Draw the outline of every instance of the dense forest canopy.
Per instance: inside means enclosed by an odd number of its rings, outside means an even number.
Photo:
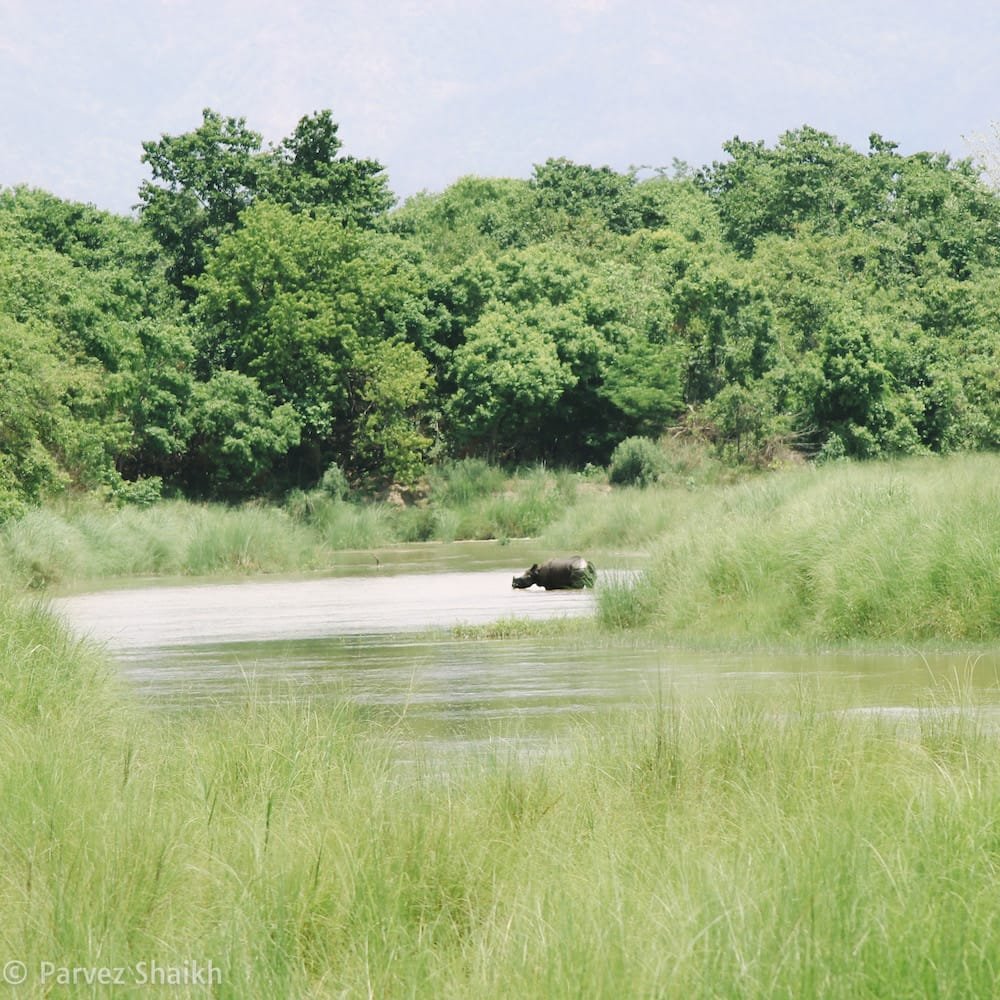
[[[622,439],[685,427],[734,461],[760,462],[788,450],[821,459],[996,448],[1000,442],[1000,202],[971,162],[929,152],[902,157],[893,143],[874,133],[864,154],[811,127],[789,131],[772,146],[735,138],[723,146],[727,158],[696,170],[682,166],[647,177],[550,158],[527,180],[464,177],[439,194],[421,194],[396,207],[381,164],[346,155],[329,110],[305,117],[282,143],[268,147],[245,121],[207,110],[194,130],[142,144],[151,179],[141,185],[136,218],[120,217],[24,187],[0,191],[0,519],[69,487],[135,497],[171,490],[194,497],[234,500],[312,486],[334,464],[359,484],[413,483],[435,459],[472,455],[503,462],[603,463]]]

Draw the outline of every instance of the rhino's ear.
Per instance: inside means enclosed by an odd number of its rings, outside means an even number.
[[[529,571],[531,573],[536,573],[538,569],[539,568],[537,563],[534,563],[531,567]]]

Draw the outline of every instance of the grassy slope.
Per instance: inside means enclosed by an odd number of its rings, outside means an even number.
[[[772,642],[987,642],[1000,634],[1000,457],[983,455],[791,471],[702,495],[700,504],[688,498],[675,508],[660,535],[647,573],[635,587],[607,588],[601,608],[601,619],[609,626],[646,625],[679,640]]]

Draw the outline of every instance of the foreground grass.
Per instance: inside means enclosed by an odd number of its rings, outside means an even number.
[[[777,705],[742,699],[660,705],[577,734],[530,763],[503,752],[440,772],[434,761],[399,766],[401,731],[382,730],[345,705],[267,702],[248,690],[245,703],[200,714],[152,716],[127,701],[99,656],[69,638],[44,615],[5,597],[0,604],[0,953],[28,966],[24,997],[60,992],[40,980],[41,965],[135,967],[139,962],[213,964],[221,979],[210,991],[220,997],[608,997],[631,996],[858,997],[989,996],[1000,975],[1000,913],[994,904],[1000,857],[1000,741],[976,711],[933,710],[906,720],[831,712],[794,689]],[[106,995],[156,995],[139,986],[106,989]],[[196,984],[163,993],[204,996],[209,990]]]

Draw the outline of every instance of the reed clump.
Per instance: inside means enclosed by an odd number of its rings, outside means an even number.
[[[798,688],[777,697],[669,700],[576,731],[527,760],[503,748],[444,767],[408,742],[404,719],[388,728],[346,704],[304,701],[248,687],[243,701],[205,710],[156,714],[129,701],[98,654],[68,637],[43,611],[0,597],[0,872],[2,952],[28,968],[25,996],[53,992],[40,978],[43,962],[68,967],[213,964],[220,981],[183,990],[183,995],[440,997],[719,996],[769,997],[988,996],[995,987],[1000,938],[994,891],[1000,869],[996,803],[1000,800],[1000,748],[988,716],[969,705],[892,716],[834,711]]]

